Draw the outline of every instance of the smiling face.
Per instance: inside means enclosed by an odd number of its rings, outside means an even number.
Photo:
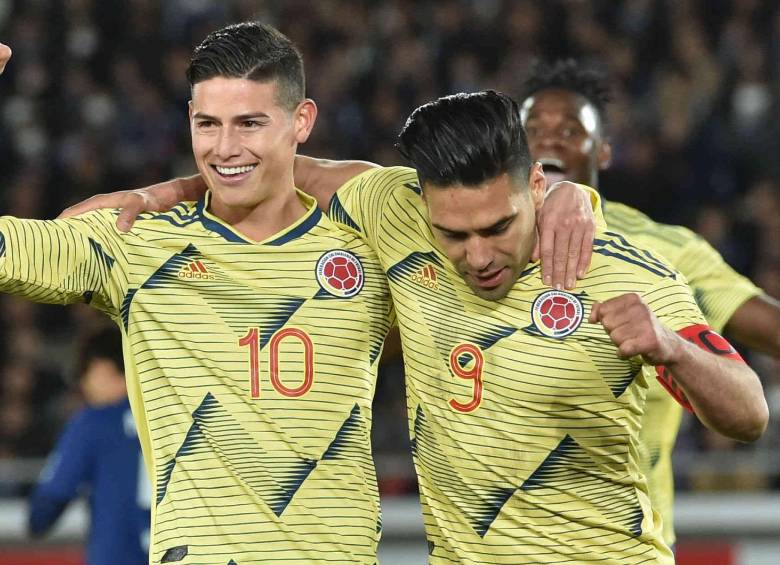
[[[458,185],[450,187],[427,186],[423,191],[435,237],[454,267],[474,293],[487,300],[499,300],[506,296],[528,263],[536,242],[536,213],[543,200],[545,181],[540,166],[533,165],[528,181],[514,179],[507,173],[474,187]]]
[[[316,107],[311,100],[304,100],[291,112],[278,103],[276,81],[261,82],[239,78],[215,77],[195,84],[192,89],[192,100],[190,104],[190,120],[193,152],[199,171],[212,192],[211,207],[215,215],[229,220],[232,215],[250,212],[262,203],[278,197],[293,194],[292,170],[297,145],[307,139],[316,117]]]
[[[568,180],[596,187],[598,179],[598,171],[608,168],[612,149],[602,136],[602,124],[597,110],[594,105],[581,95],[565,89],[552,88],[539,91],[524,101],[521,112],[532,160],[542,163],[549,184],[562,180]]]

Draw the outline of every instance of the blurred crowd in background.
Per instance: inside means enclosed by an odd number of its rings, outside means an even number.
[[[574,57],[611,73],[614,99],[609,110],[609,132],[614,148],[613,166],[602,175],[601,191],[612,199],[634,205],[658,220],[686,224],[707,238],[737,270],[751,277],[771,295],[780,298],[780,47],[780,4],[775,0],[274,0],[0,0],[0,39],[14,48],[13,59],[0,81],[0,213],[33,218],[53,218],[65,206],[99,192],[138,187],[194,172],[187,118],[188,87],[184,74],[192,47],[218,26],[246,19],[259,19],[277,26],[301,48],[306,65],[309,93],[321,110],[314,134],[301,152],[318,157],[366,159],[388,165],[402,163],[392,144],[407,115],[419,104],[448,93],[492,88],[516,94],[533,58]],[[46,456],[63,422],[82,402],[68,383],[73,369],[64,365],[79,333],[100,321],[88,307],[39,306],[0,295],[0,460],[15,461]],[[780,419],[775,417],[762,441],[746,447],[710,434],[688,419],[678,443],[678,484],[681,488],[718,490],[780,488],[780,465],[774,452],[780,445]],[[408,450],[401,362],[384,366],[376,399],[374,440],[383,491],[390,493],[413,492],[414,482]],[[748,353],[750,360],[762,377],[772,413],[780,415],[780,363]],[[25,486],[0,483],[0,495],[21,494]]]

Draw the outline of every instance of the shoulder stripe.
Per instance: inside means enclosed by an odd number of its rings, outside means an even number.
[[[661,270],[654,268],[646,263],[619,253],[613,252],[602,248],[600,249],[594,249],[593,252],[606,256],[617,258],[629,263],[643,268],[652,273],[662,277],[674,278],[674,274],[667,270]]]
[[[418,195],[422,195],[422,191],[421,187],[417,184],[409,182],[408,183],[404,183],[404,186],[409,189],[416,193]]]
[[[329,204],[328,215],[334,221],[347,226],[358,232],[362,232],[360,228],[354,220],[349,215],[340,200],[338,194],[334,194]]]
[[[641,266],[660,276],[674,277],[675,271],[668,266],[662,261],[658,259],[649,251],[645,249],[639,249],[627,241],[622,235],[612,232],[605,232],[603,233],[618,240],[616,241],[609,239],[594,239],[594,252],[604,255],[613,256],[620,258]],[[618,253],[606,251],[605,247],[611,247]],[[634,260],[628,261],[629,256]]]

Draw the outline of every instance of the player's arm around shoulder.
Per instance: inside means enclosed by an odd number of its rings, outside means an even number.
[[[627,293],[593,305],[589,319],[590,323],[601,323],[623,359],[639,355],[649,365],[655,366],[661,383],[682,403],[692,410],[706,426],[728,437],[742,441],[754,441],[762,435],[768,423],[768,409],[759,378],[739,356],[730,344],[707,326],[701,316],[691,315],[688,323],[666,315],[662,308],[654,311],[652,301],[635,293]]]
[[[26,297],[38,302],[65,304],[96,300],[93,305],[109,313],[118,308],[120,300],[117,287],[121,285],[119,261],[123,256],[121,234],[114,226],[115,216],[112,211],[102,210],[89,213],[81,217],[64,220],[43,220],[23,219],[7,216],[0,218],[0,291]]]
[[[344,160],[330,160],[300,155],[296,155],[294,165],[294,180],[297,187],[316,199],[321,210],[327,211],[332,198],[339,188],[357,176],[367,171],[379,169],[380,165],[368,161]]]

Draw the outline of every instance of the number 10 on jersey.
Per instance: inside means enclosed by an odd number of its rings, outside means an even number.
[[[271,384],[278,393],[286,397],[300,397],[307,393],[313,385],[314,375],[314,349],[312,339],[303,331],[296,328],[283,328],[272,336],[267,348],[269,357],[268,362]],[[304,355],[304,364],[303,379],[298,387],[289,387],[282,383],[279,374],[279,360],[281,343],[286,339],[294,339],[302,343]],[[261,396],[260,371],[260,333],[259,328],[253,327],[248,330],[247,334],[238,341],[239,346],[248,346],[249,353],[250,397],[258,400]]]

